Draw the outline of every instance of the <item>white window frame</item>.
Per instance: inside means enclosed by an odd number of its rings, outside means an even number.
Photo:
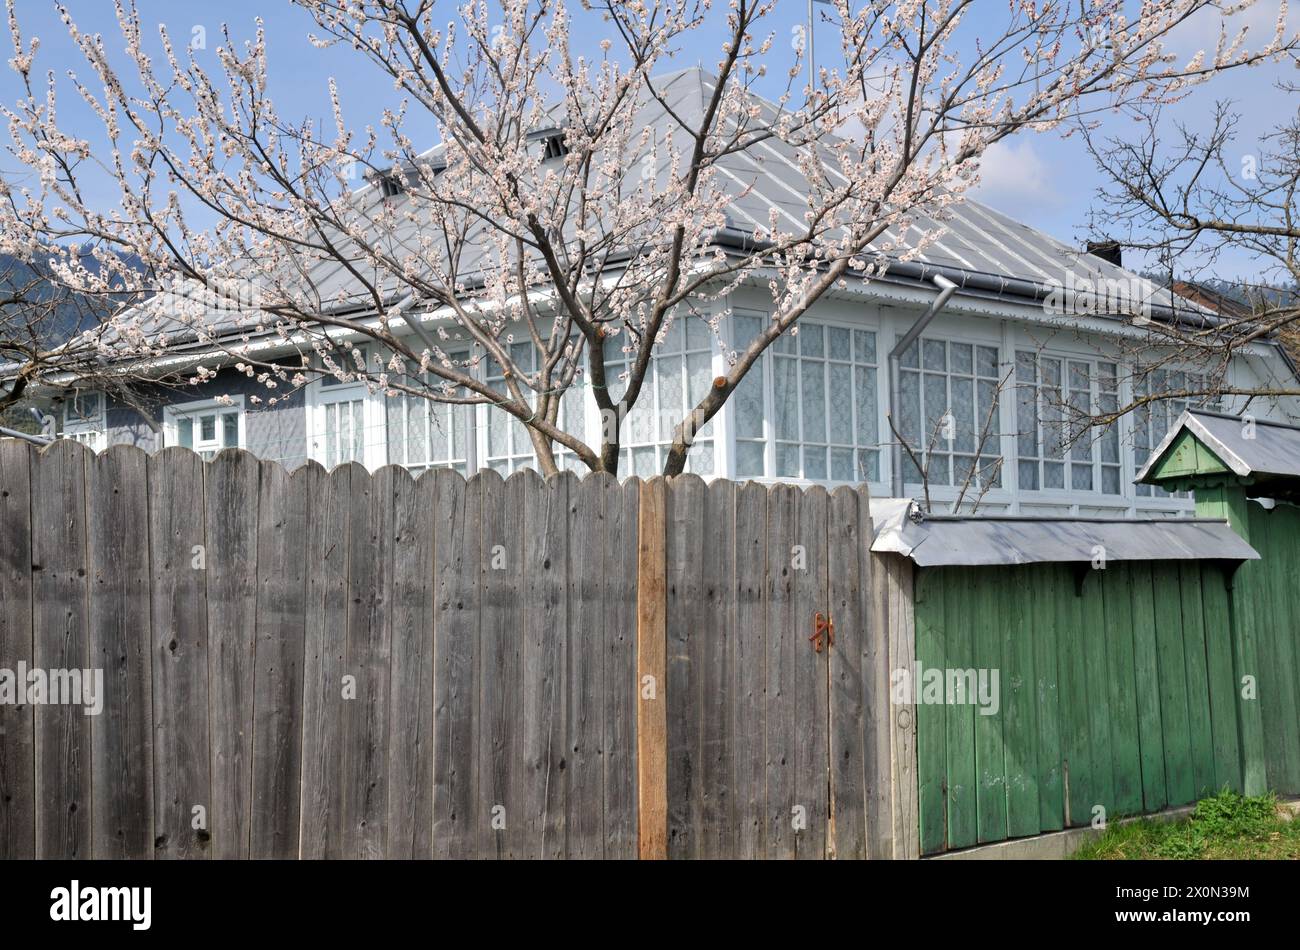
[[[219,421],[212,445],[205,445],[199,434],[197,417],[211,414],[219,417],[234,412],[237,420],[237,448],[247,448],[244,395],[238,395],[223,399],[212,399],[165,405],[163,424],[164,446],[176,446],[180,444],[178,422],[183,418],[194,417],[195,427],[192,450],[201,455],[210,452],[213,457],[228,446],[224,446],[224,431]]]
[[[99,390],[75,391],[72,396],[65,399],[61,410],[62,424],[61,437],[80,442],[98,453],[106,447],[107,434],[106,417],[106,394]],[[91,395],[97,397],[97,410],[94,416],[74,415],[69,412],[78,400]]]
[[[1103,396],[1111,396],[1118,403],[1121,398],[1120,387],[1127,367],[1118,359],[1108,354],[1067,352],[1063,350],[1016,346],[1012,355],[1016,365],[1008,382],[1012,412],[1012,440],[1017,492],[1022,498],[1054,500],[1064,504],[1095,504],[1104,507],[1127,506],[1134,493],[1126,489],[1127,475],[1126,454],[1131,454],[1131,446],[1126,448],[1125,427],[1118,421],[1112,424],[1118,443],[1118,462],[1102,462],[1102,441],[1104,433],[1085,433],[1078,441],[1066,447],[1060,459],[1052,459],[1043,454],[1045,446],[1039,439],[1038,429],[1045,426],[1042,363],[1045,358],[1060,363],[1060,388],[1067,402],[1071,395],[1070,381],[1071,363],[1087,365],[1089,414],[1099,411]],[[1021,427],[1024,421],[1019,418],[1019,398],[1021,385],[1033,385],[1035,398],[1036,455],[1023,457],[1020,450]],[[1062,487],[1045,487],[1044,466],[1045,462],[1059,462],[1062,466]],[[1019,482],[1021,462],[1033,462],[1037,468],[1038,488],[1027,488]],[[1033,383],[1022,383],[1019,378],[1019,361],[1022,354],[1034,357],[1035,377]],[[1073,487],[1073,468],[1085,465],[1091,472],[1091,488]],[[1110,493],[1103,491],[1104,469],[1108,467],[1118,471],[1119,491]],[[1114,367],[1113,388],[1102,391],[1100,364]],[[1089,459],[1080,459],[1075,454],[1082,443],[1088,445]],[[1069,421],[1062,409],[1062,425]]]
[[[972,380],[973,391],[978,399],[979,380],[993,381],[998,408],[986,444],[975,453],[977,467],[981,458],[1003,459],[996,484],[984,488],[977,472],[962,500],[963,505],[973,504],[978,497],[982,506],[1006,504],[1015,497],[1004,431],[1007,407],[1007,387],[1003,382],[1006,371],[1007,349],[1001,336],[974,334],[946,326],[938,326],[923,334],[916,341],[918,360],[916,369],[899,366],[898,425],[902,427],[902,377],[905,372],[916,372],[921,376],[920,391],[923,399],[925,373],[941,372],[924,368],[924,342],[928,340],[946,343],[946,367],[942,372],[947,381],[947,399],[951,402],[952,380],[954,375]],[[951,344],[972,346],[972,371],[969,377],[951,371]],[[954,502],[961,491],[961,484],[936,483],[932,481],[928,491],[933,502]],[[995,351],[997,372],[993,377],[978,376],[978,350],[981,346]],[[904,496],[918,498],[924,487],[921,482],[908,480],[910,461],[903,448]],[[888,392],[880,408],[882,438],[887,439],[886,447],[892,451],[897,439],[884,415],[888,412]],[[908,312],[895,330],[893,345],[897,345],[915,318]],[[973,421],[976,437],[985,420],[978,406],[974,411]],[[959,454],[951,443],[940,452],[952,460]]]
[[[306,455],[323,465],[327,465],[325,431],[327,407],[333,404],[362,401],[362,421],[363,433],[362,458],[356,461],[372,471],[386,464],[388,435],[386,413],[382,393],[372,393],[365,382],[342,383],[337,381],[330,385],[324,385],[324,380],[318,378],[308,383],[305,389],[306,433]]]

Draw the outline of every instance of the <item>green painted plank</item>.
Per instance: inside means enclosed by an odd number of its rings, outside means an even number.
[[[932,853],[943,850],[946,844],[946,719],[944,705],[925,702],[921,683],[911,680],[914,670],[906,670],[906,680],[897,680],[892,685],[898,690],[905,682],[910,695],[903,698],[912,700],[916,719],[917,743],[919,845],[921,853]],[[942,670],[946,662],[944,641],[945,587],[949,571],[937,568],[916,570],[914,589],[914,616],[917,666],[923,670],[929,668]]]
[[[1088,824],[1092,817],[1091,807],[1096,801],[1091,757],[1089,711],[1090,699],[1087,692],[1084,640],[1088,633],[1084,628],[1081,598],[1075,592],[1075,583],[1070,567],[1059,567],[1053,577],[1057,610],[1058,640],[1058,665],[1060,682],[1063,777],[1067,822],[1071,826]]]
[[[1134,674],[1137,696],[1139,751],[1141,766],[1143,807],[1147,813],[1164,809],[1168,799],[1165,771],[1159,686],[1152,575],[1152,565],[1146,562],[1134,562],[1132,566],[1133,639],[1134,643]]]
[[[1091,771],[1089,786],[1092,796],[1088,811],[1090,820],[1111,815],[1116,811],[1109,717],[1110,713],[1106,701],[1110,680],[1107,662],[1105,604],[1101,578],[1105,570],[1093,569],[1085,575],[1080,602],[1082,615],[1083,651],[1086,680],[1086,708],[1088,721]]]
[[[1182,628],[1181,600],[1177,564],[1162,562],[1154,565],[1152,570],[1158,656],[1159,689],[1168,802],[1172,806],[1186,804],[1196,800],[1192,774],[1186,674]]]
[[[1166,479],[1194,475],[1222,474],[1230,471],[1217,456],[1189,432],[1184,432],[1172,444],[1153,468],[1146,481],[1151,482],[1159,482]]]
[[[1027,611],[1032,614],[1035,699],[1037,708],[1037,760],[1036,777],[1038,792],[1040,829],[1046,831],[1062,829],[1064,816],[1058,675],[1057,634],[1054,575],[1057,569],[1054,565],[1034,565],[1027,568],[1030,587],[1034,595]]]
[[[1111,563],[1100,576],[1104,606],[1106,647],[1108,717],[1110,725],[1110,743],[1115,806],[1107,818],[1137,814],[1142,811],[1142,785],[1138,730],[1138,690],[1134,673],[1134,653],[1132,572],[1130,563]]]
[[[1036,834],[1040,829],[1039,795],[1036,778],[1038,759],[1037,726],[1037,707],[1035,702],[1034,627],[1029,608],[1035,595],[1028,567],[1017,566],[1001,569],[998,573],[1006,584],[1001,590],[989,585],[999,607],[1001,625],[1004,632],[1000,681],[1000,702],[1006,748],[1005,755],[1007,834],[1013,837]]]
[[[1014,594],[1008,583],[1008,570],[995,568],[976,568],[966,570],[970,611],[961,613],[971,625],[973,651],[969,668],[975,670],[974,677],[967,679],[966,688],[974,686],[976,695],[963,697],[968,707],[980,699],[978,678],[980,671],[999,671],[1001,698],[1006,697],[1005,638],[1007,629],[1004,607]],[[1007,836],[1007,817],[1006,761],[1010,752],[1004,743],[1005,708],[1000,704],[995,713],[987,714],[994,706],[972,708],[976,763],[976,782],[977,839],[980,843],[1004,840]]]
[[[1201,589],[1207,658],[1207,666],[1215,772],[1215,786],[1219,789],[1226,787],[1240,792],[1242,787],[1240,749],[1238,738],[1237,691],[1233,674],[1230,605],[1226,576],[1219,565],[1203,563],[1201,567],[1202,580]]]
[[[1300,511],[1293,507],[1280,505],[1271,512],[1277,538],[1283,539],[1276,553],[1281,554],[1279,564],[1279,584],[1274,600],[1278,611],[1279,631],[1288,632],[1292,675],[1285,687],[1294,704],[1300,704],[1300,643],[1297,639],[1300,634],[1300,598],[1294,593],[1300,589],[1300,535]],[[1300,792],[1300,777],[1297,777],[1297,783],[1285,791],[1289,794]],[[1291,747],[1294,755],[1300,756],[1300,736]],[[1300,730],[1300,713],[1291,720]]]
[[[1247,566],[1258,579],[1256,603],[1257,631],[1260,654],[1260,694],[1263,706],[1267,776],[1270,789],[1285,794],[1294,794],[1300,787],[1300,717],[1297,713],[1294,670],[1295,664],[1294,628],[1287,624],[1286,602],[1295,596],[1294,588],[1289,588],[1285,565],[1288,549],[1295,544],[1295,536],[1284,533],[1286,526],[1274,513],[1252,503],[1250,510],[1252,543],[1258,543],[1263,560]]]
[[[1185,561],[1178,566],[1182,609],[1182,619],[1192,771],[1195,797],[1198,799],[1214,793],[1216,784],[1204,620],[1202,602],[1200,563]]]
[[[947,772],[948,846],[953,849],[970,846],[977,842],[977,777],[974,737],[974,707],[968,703],[957,703],[954,695],[945,695]],[[948,669],[964,670],[973,667],[973,638],[975,599],[975,572],[968,569],[959,573],[949,585],[945,606],[944,633]]]

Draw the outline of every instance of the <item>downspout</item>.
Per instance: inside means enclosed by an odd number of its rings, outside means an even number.
[[[941,291],[923,315],[916,321],[888,355],[889,389],[889,404],[887,416],[892,430],[898,428],[895,424],[896,413],[900,400],[900,375],[899,368],[901,356],[917,339],[958,288],[957,284],[940,274],[936,274],[931,280]],[[903,447],[900,436],[891,431],[891,497],[903,498],[904,488],[903,465]]]
[[[39,436],[0,426],[0,436],[9,437],[24,440],[39,446],[44,446],[52,444],[53,440],[43,436]]]

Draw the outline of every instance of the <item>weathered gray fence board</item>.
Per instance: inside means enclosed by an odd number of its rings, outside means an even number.
[[[905,703],[895,704],[890,701],[888,708],[890,731],[889,777],[892,808],[892,856],[896,859],[915,859],[919,857],[919,794],[917,768],[917,726],[914,707]],[[911,562],[897,556],[873,554],[871,558],[874,609],[878,628],[888,640],[888,674],[895,670],[907,670],[910,677],[915,657],[916,640],[913,607],[913,572]]]
[[[254,696],[254,649],[258,576],[258,505],[249,502],[259,497],[260,465],[254,456],[244,451],[225,451],[206,466],[204,509],[206,544],[207,621],[210,667],[208,688],[212,795],[209,819],[212,858],[247,858],[250,846]]]
[[[793,652],[796,727],[795,732],[795,802],[806,810],[806,826],[795,835],[796,856],[801,859],[826,858],[828,848],[829,802],[828,798],[829,772],[828,700],[828,652],[830,648],[824,634],[821,653],[815,651],[810,639],[813,634],[815,613],[829,613],[827,545],[829,496],[823,487],[814,486],[795,496],[798,517],[795,543],[806,550],[806,568],[793,571],[793,616],[788,646]]]
[[[466,482],[451,471],[438,471],[437,478],[435,537],[436,591],[434,626],[435,640],[435,715],[433,828],[434,855],[440,857],[471,857],[477,854],[478,833],[476,819],[479,751],[477,729],[479,641],[479,578],[481,558],[481,476]]]
[[[733,700],[733,750],[735,765],[732,800],[737,836],[734,858],[765,858],[768,838],[766,725],[767,721],[767,541],[769,492],[764,485],[752,482],[739,486],[736,493],[734,582],[731,590],[735,616],[735,648]]]
[[[525,572],[523,602],[526,606],[522,627],[522,801],[524,833],[523,856],[554,858],[563,857],[566,851],[567,787],[566,649],[568,552],[568,532],[566,524],[571,477],[557,477],[544,482],[536,474],[525,470],[510,477],[526,481],[524,514]]]
[[[12,439],[0,441],[0,592],[0,664],[17,671],[19,664],[33,665],[33,593],[30,470],[28,445]],[[16,703],[25,684],[14,682],[14,704],[0,705],[0,859],[32,858],[35,854],[36,798],[34,780],[34,741],[33,706]]]
[[[612,475],[593,479],[604,488],[606,525],[602,543],[602,569],[607,577],[603,593],[603,748],[604,837],[606,858],[631,859],[637,855],[636,718],[636,630],[639,479],[630,479],[621,485]],[[576,627],[578,639],[584,638],[584,632]]]
[[[734,778],[733,701],[735,653],[735,617],[732,602],[736,555],[735,510],[736,483],[718,479],[707,486],[705,501],[703,557],[699,563],[700,579],[699,619],[694,623],[692,654],[696,666],[694,672],[702,702],[699,712],[700,825],[696,853],[702,858],[726,858],[734,854],[737,831],[733,795]]]
[[[58,442],[31,456],[33,595],[33,663],[44,671],[83,669],[90,667],[85,502],[85,466],[90,453],[78,443]],[[91,813],[91,721],[77,705],[37,704],[34,709],[36,808],[36,856],[41,859],[90,857]]]
[[[602,735],[603,731],[603,685],[604,597],[608,575],[603,560],[607,494],[603,481],[594,478],[570,483],[569,520],[571,559],[568,581],[569,624],[580,633],[568,650],[568,745],[570,760],[565,773],[569,786],[568,857],[597,858],[604,856]]]
[[[707,627],[710,617],[702,610],[705,549],[706,485],[697,475],[684,475],[667,481],[667,668],[666,692],[668,703],[668,854],[670,858],[694,858],[700,856],[703,821],[702,801],[705,793],[701,783],[703,720],[715,712],[710,698],[704,697],[702,643],[709,634]]]
[[[399,478],[393,482],[395,538],[391,614],[391,725],[388,776],[387,855],[396,858],[427,858],[432,856],[433,800],[433,712],[434,642],[433,636],[435,475],[427,472],[414,482]]]
[[[395,467],[384,467],[372,477],[358,465],[350,484],[349,583],[345,675],[355,677],[356,697],[342,702],[344,730],[343,845],[346,856],[369,859],[383,857],[386,840],[390,649],[388,606],[391,597],[394,479],[410,479],[409,473]]]
[[[103,710],[91,725],[92,810],[92,853],[95,858],[151,858],[153,854],[153,786],[150,585],[147,455],[134,447],[117,446],[86,462],[87,536],[90,577],[90,665],[104,669]]]
[[[250,857],[289,859],[299,855],[300,789],[302,778],[302,711],[308,580],[318,563],[311,557],[308,541],[313,499],[321,499],[326,475],[318,465],[303,466],[291,475],[276,463],[264,462],[259,468],[257,559],[262,568],[257,579],[254,660]]]
[[[309,521],[308,557],[320,568],[317,576],[308,580],[308,601],[305,640],[304,710],[300,853],[303,858],[348,857],[343,838],[345,773],[342,767],[345,751],[343,729],[343,703],[344,675],[348,675],[346,660],[349,594],[348,559],[352,521],[352,481],[355,476],[369,478],[360,466],[340,466],[323,479],[321,503]]]
[[[858,491],[840,487],[831,495],[829,518],[829,601],[836,639],[828,654],[830,701],[830,810],[833,835],[828,845],[836,858],[859,858],[871,856],[867,844],[867,823],[876,802],[868,803],[868,795],[877,791],[867,780],[868,750],[880,732],[888,743],[887,726],[877,721],[873,704],[878,688],[863,674],[874,669],[879,641],[870,608],[868,534],[864,543]]]
[[[481,474],[482,503],[480,578],[480,637],[482,679],[479,702],[481,724],[479,743],[480,793],[479,797],[478,852],[482,857],[509,858],[522,854],[524,838],[522,786],[522,620],[526,607],[522,600],[525,551],[521,526],[525,501],[524,480],[516,477],[504,482],[499,474],[485,472]]]
[[[194,453],[181,449],[165,449],[149,459],[150,521],[152,672],[154,732],[154,808],[155,858],[190,858],[207,857],[211,800],[208,646],[206,603],[206,573],[198,559],[205,547],[204,520],[196,508],[204,498],[204,462]]]
[[[766,651],[767,685],[766,720],[767,858],[793,858],[797,856],[796,833],[792,826],[793,809],[801,804],[806,810],[807,804],[798,800],[797,776],[796,725],[801,712],[798,703],[798,652],[810,648],[806,640],[811,624],[796,617],[795,570],[792,561],[793,548],[798,542],[798,489],[777,484],[769,492],[767,539]]]

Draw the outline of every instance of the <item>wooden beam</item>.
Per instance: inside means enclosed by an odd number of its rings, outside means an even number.
[[[667,858],[667,725],[665,687],[666,677],[666,480],[655,477],[641,486],[638,527],[637,666],[637,722],[638,854],[641,859],[660,860]]]

